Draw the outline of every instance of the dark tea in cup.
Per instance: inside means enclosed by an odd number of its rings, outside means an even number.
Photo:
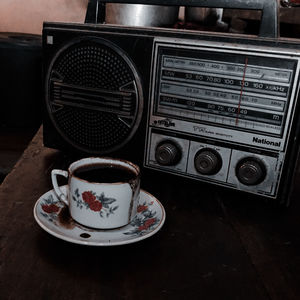
[[[137,174],[130,169],[126,167],[120,165],[106,164],[93,164],[79,167],[74,171],[73,175],[78,178],[85,180],[89,182],[100,183],[111,183],[124,182],[128,182],[136,178]]]

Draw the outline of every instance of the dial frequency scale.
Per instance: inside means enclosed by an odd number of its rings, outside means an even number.
[[[275,196],[278,182],[285,157],[285,153],[290,129],[289,125],[293,116],[292,108],[298,88],[298,60],[294,56],[294,50],[289,53],[272,53],[270,49],[257,46],[228,44],[224,43],[196,41],[187,45],[182,41],[172,42],[165,39],[157,40],[155,50],[154,84],[148,131],[148,143],[146,161],[147,166],[181,174],[186,176],[242,189],[254,193]]]

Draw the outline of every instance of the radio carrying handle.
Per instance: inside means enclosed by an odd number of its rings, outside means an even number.
[[[208,7],[206,8],[221,8],[258,10],[262,10],[262,15],[259,34],[259,37],[277,38],[279,34],[278,25],[278,5],[277,0],[187,0],[118,0],[90,0],[88,5],[85,23],[105,23],[105,3],[112,3],[135,4],[153,5],[170,6]]]

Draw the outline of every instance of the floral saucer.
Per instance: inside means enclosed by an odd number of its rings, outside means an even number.
[[[164,223],[166,215],[163,206],[155,197],[141,189],[137,215],[132,222],[125,226],[120,228],[107,230],[100,230],[86,227],[74,221],[71,217],[67,206],[58,199],[54,190],[50,190],[38,199],[34,207],[34,216],[36,221],[40,227],[52,235],[63,240],[73,243],[94,246],[110,246],[128,244],[140,241],[153,235],[160,230]],[[66,186],[62,186],[62,191],[66,192]]]

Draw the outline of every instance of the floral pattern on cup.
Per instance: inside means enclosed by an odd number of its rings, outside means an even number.
[[[72,195],[72,199],[77,203],[77,207],[81,208],[80,209],[84,208],[89,209],[95,212],[99,212],[99,216],[102,218],[106,216],[107,217],[108,217],[113,214],[118,208],[118,206],[113,206],[112,204],[117,200],[113,198],[105,197],[105,196],[104,192],[99,195],[92,191],[85,191],[80,194],[78,189],[75,190],[75,195]]]
[[[125,235],[141,236],[145,234],[149,231],[153,229],[153,228],[159,221],[157,217],[155,216],[157,212],[153,212],[149,207],[154,204],[151,202],[149,203],[145,202],[142,204],[138,205],[137,210],[137,214],[133,220],[131,221],[130,225],[134,227],[133,229],[127,232],[124,232]]]
[[[54,198],[51,194],[48,198],[49,199],[43,199],[41,206],[43,213],[40,213],[51,222],[56,223],[59,211],[62,209],[63,205],[60,201],[54,200]]]
[[[156,211],[151,209],[151,207],[154,203],[153,201],[149,202],[148,201],[138,205],[137,210],[137,214],[131,222],[125,227],[127,228],[121,234],[134,237],[140,237],[147,234],[156,227],[160,220],[156,215]],[[60,200],[55,200],[52,194],[47,199],[43,199],[41,203],[41,215],[56,226],[60,227],[62,226],[58,219],[61,211],[65,206]],[[78,190],[76,190],[76,196],[74,201],[77,201],[77,205],[82,205],[82,208],[85,207],[94,201],[102,202],[98,200],[96,195],[90,191],[86,191],[82,193],[82,200],[78,199],[80,195]],[[105,200],[101,204],[102,206],[100,211],[106,206],[110,207],[110,206],[114,201],[109,204],[105,203]],[[100,195],[98,198],[102,199],[110,199]],[[64,228],[72,230],[73,227],[69,228]],[[97,229],[93,229],[93,231],[97,232]],[[85,231],[88,229],[84,227]],[[80,226],[78,223],[76,226]],[[129,231],[125,231],[127,229]]]

